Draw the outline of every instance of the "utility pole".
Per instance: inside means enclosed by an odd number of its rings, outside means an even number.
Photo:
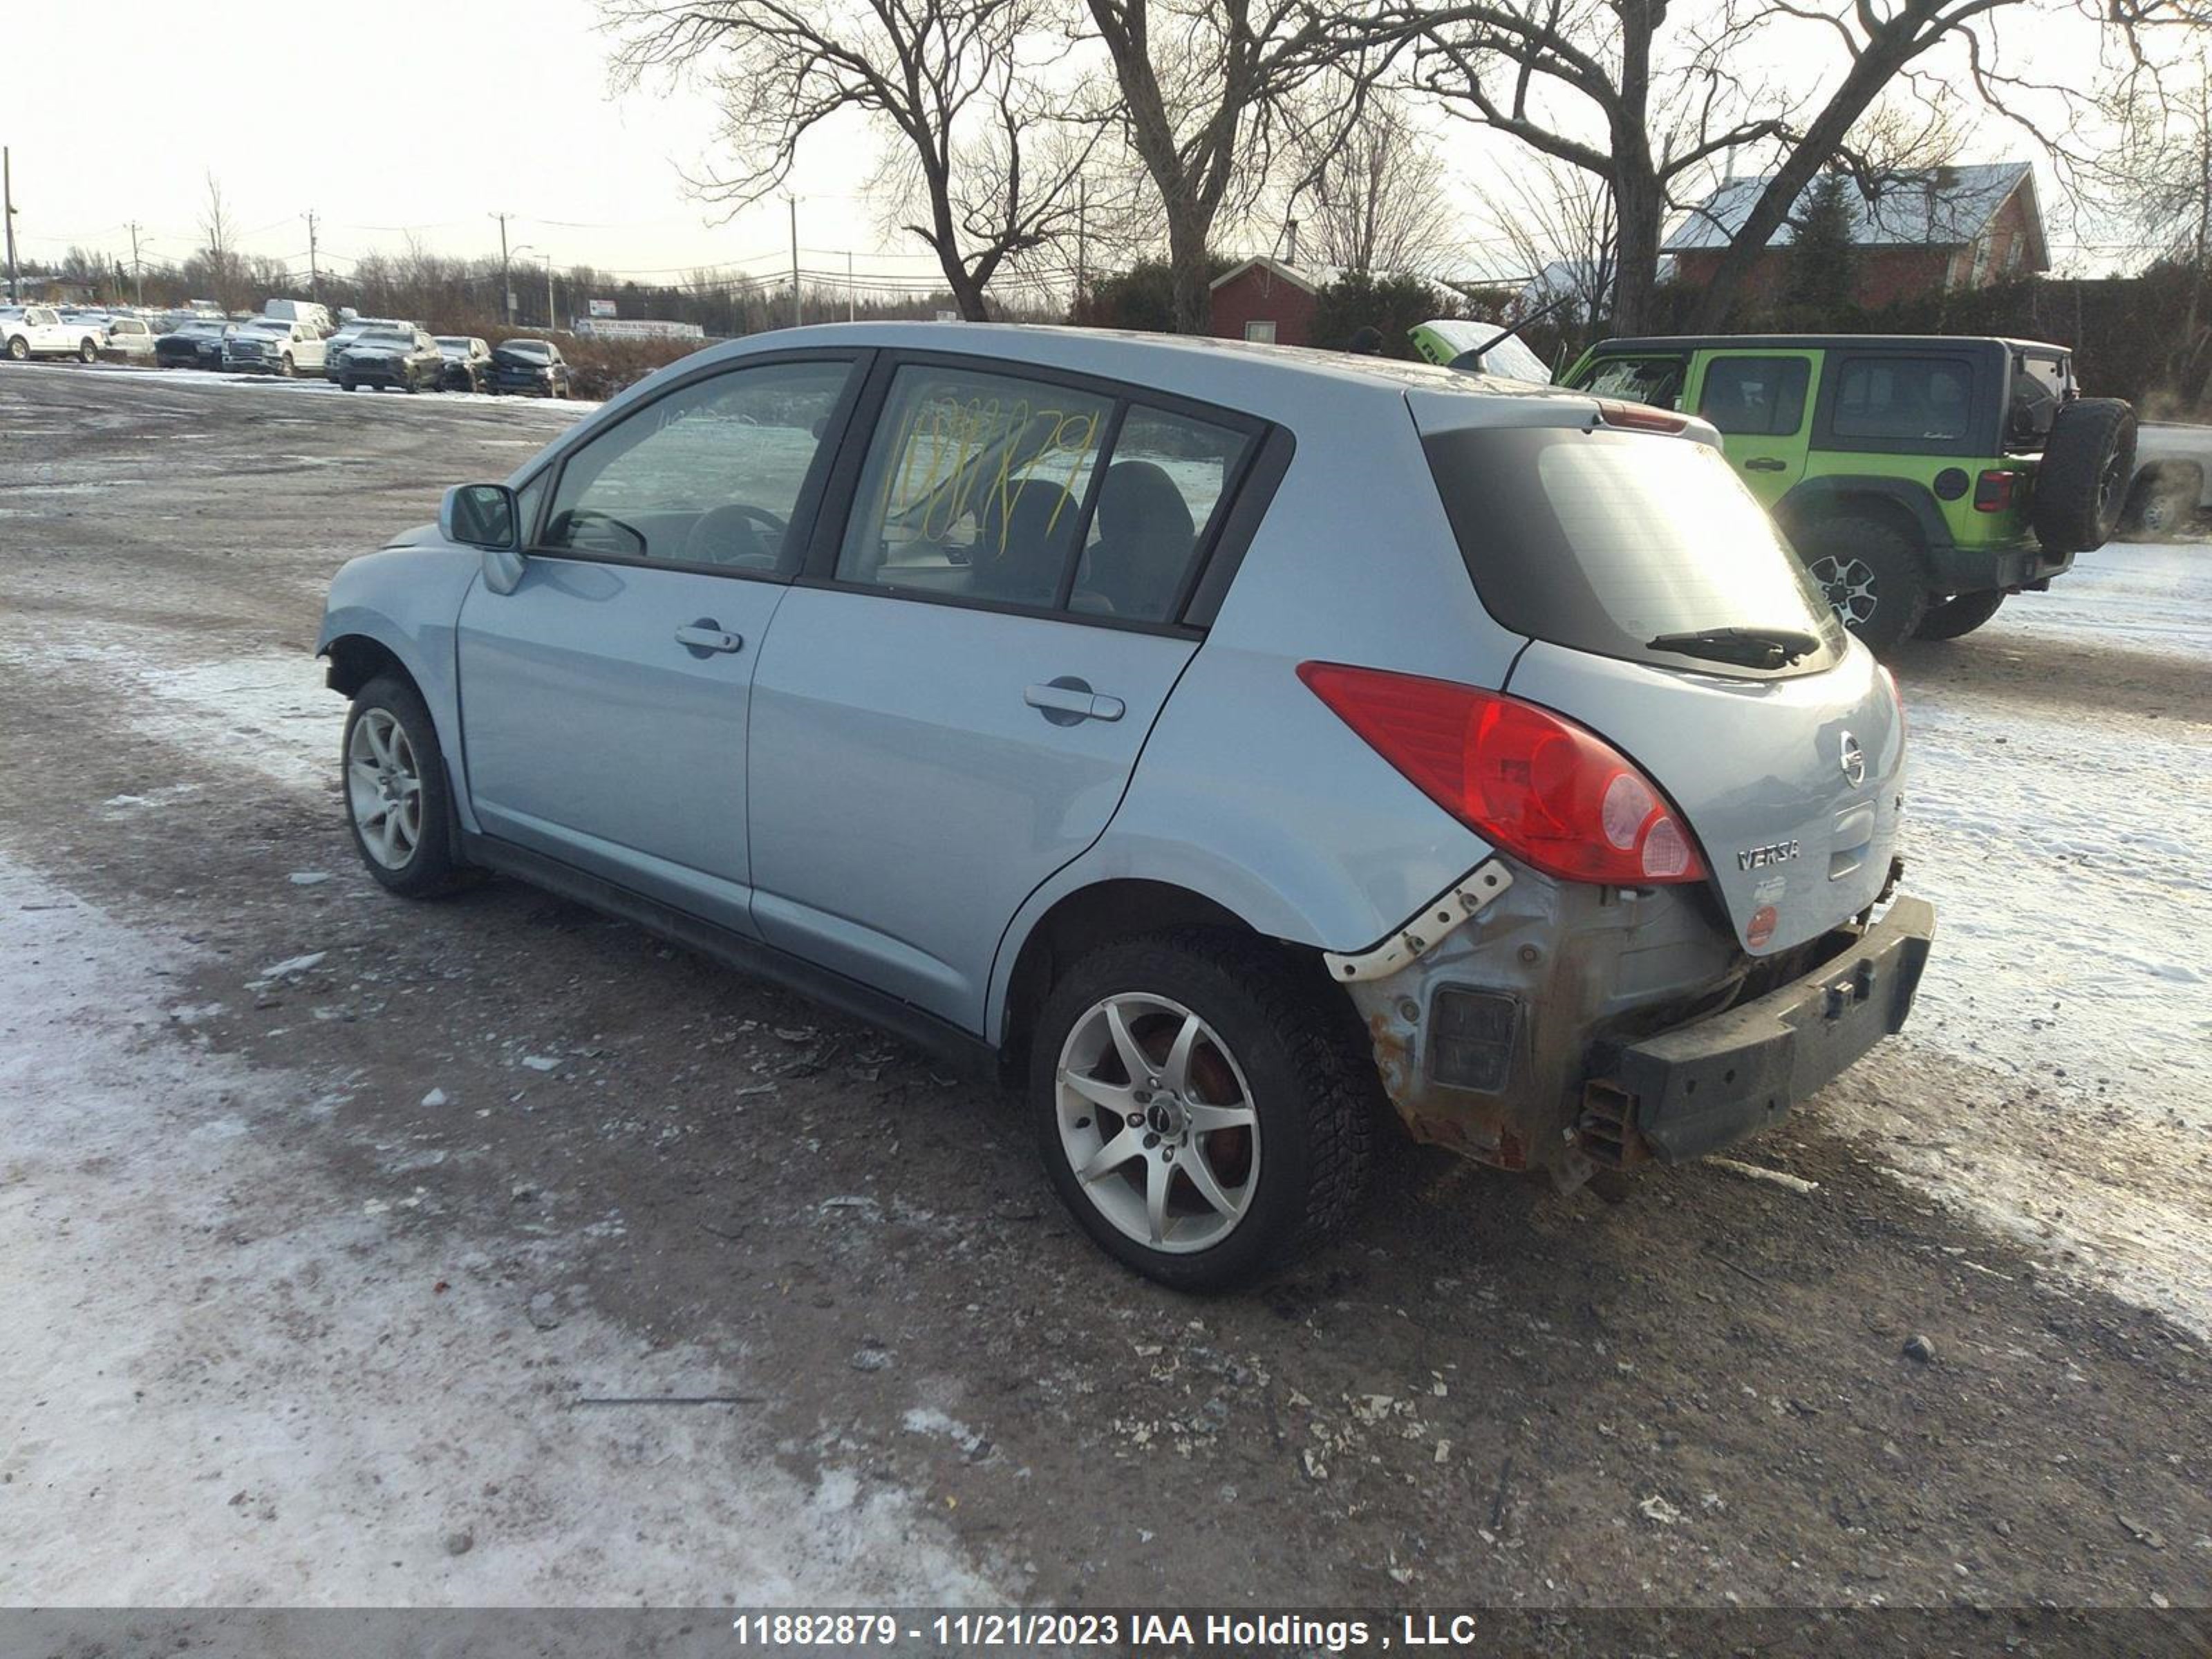
[[[305,216],[308,235],[311,273],[311,300],[318,304],[320,301],[318,251],[318,217],[316,212],[311,210]]]
[[[499,222],[501,242],[501,315],[507,327],[514,326],[514,297],[512,288],[507,246],[507,221],[513,216],[504,211],[490,215]]]
[[[549,252],[545,256],[546,295],[548,308],[548,331],[552,332],[557,331],[557,315],[555,304],[555,283],[553,260]]]
[[[856,320],[856,289],[854,284],[853,250],[848,249],[847,253],[848,272],[848,323]]]
[[[0,147],[0,216],[4,216],[6,252],[10,301],[20,301],[20,285],[17,265],[14,220],[16,210],[12,201],[12,174],[10,153],[6,147]]]
[[[126,226],[131,235],[133,252],[132,261],[135,295],[134,304],[140,308],[143,308],[143,270],[140,246],[141,225],[134,222]]]
[[[1076,264],[1075,306],[1079,313],[1082,307],[1086,287],[1087,268],[1087,178],[1079,176],[1078,182],[1078,235]]]
[[[797,198],[793,196],[787,198],[790,216],[790,234],[793,326],[803,325],[796,210]]]

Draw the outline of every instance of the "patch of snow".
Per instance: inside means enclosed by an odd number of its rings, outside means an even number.
[[[316,951],[288,958],[261,970],[260,978],[265,981],[310,970],[326,958],[327,951]]]
[[[970,1561],[931,1510],[880,1475],[831,1468],[817,1484],[783,1472],[771,1437],[738,1410],[575,1410],[580,1397],[762,1392],[759,1382],[693,1348],[659,1349],[573,1305],[553,1329],[534,1326],[509,1271],[514,1241],[473,1237],[453,1218],[340,1186],[335,1170],[297,1150],[299,1125],[325,1097],[312,1079],[204,1053],[163,1028],[161,969],[190,966],[183,948],[125,927],[10,862],[0,860],[0,1097],[9,1103],[8,1166],[0,1191],[0,1261],[9,1262],[0,1367],[0,1547],[11,1602],[38,1605],[674,1605],[1006,1601],[1010,1588]],[[554,1241],[535,1268],[550,1273],[574,1245]]]
[[[2204,647],[2207,594],[2212,594],[2212,544],[2113,544],[2078,557],[2073,569],[2054,580],[2048,592],[2012,597],[1980,635],[1998,637],[2013,633],[2039,644],[2100,641],[2144,651],[2201,656]]]

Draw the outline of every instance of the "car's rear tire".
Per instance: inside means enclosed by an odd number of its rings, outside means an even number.
[[[1917,638],[1938,641],[1955,639],[1974,631],[1995,616],[2007,596],[2003,589],[1993,589],[1959,595],[1929,607],[1914,631]]]
[[[1816,520],[1795,538],[1804,561],[1842,621],[1876,654],[1886,653],[1913,633],[1927,609],[1926,579],[1918,546],[1913,538],[1893,525],[1880,520],[1848,514]]]
[[[96,341],[90,337],[86,337],[81,341],[77,354],[80,362],[86,364],[91,364],[98,362],[99,348]]]
[[[1233,1289],[1281,1268],[1352,1217],[1364,1186],[1381,1090],[1373,1061],[1339,992],[1316,975],[1301,975],[1279,946],[1228,932],[1192,928],[1108,944],[1078,959],[1049,993],[1033,1035],[1030,1090],[1034,1128],[1050,1179],[1080,1227],[1109,1254],[1157,1282],[1189,1292]]]
[[[2054,419],[2035,479],[2032,526],[2043,546],[2057,552],[2086,553],[2102,546],[2118,530],[2133,480],[2137,423],[2132,407],[2120,399],[2084,398],[2061,405]]]
[[[2200,493],[2190,477],[2174,477],[2154,473],[2136,480],[2124,520],[2124,528],[2132,534],[2154,540],[2179,534],[2192,512]]]
[[[453,890],[467,874],[453,842],[449,785],[434,723],[416,688],[396,673],[374,678],[356,694],[347,719],[341,749],[343,790],[349,830],[363,864],[383,887],[406,897],[431,897]]]

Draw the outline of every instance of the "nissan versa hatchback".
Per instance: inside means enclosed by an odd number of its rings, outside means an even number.
[[[1850,636],[1698,419],[1437,368],[1260,347],[1053,330],[892,324],[794,330],[701,353],[630,389],[507,480],[449,489],[439,520],[343,568],[319,636],[331,686],[351,699],[342,760],[351,832],[377,881],[416,897],[496,871],[572,896],[848,1010],[1022,1090],[1048,1175],[1082,1228],[1121,1261],[1172,1286],[1224,1288],[1266,1272],[1352,1214],[1379,1126],[1570,1187],[1600,1171],[1692,1158],[1771,1125],[1905,1020],[1934,927],[1929,904],[1896,894],[1905,724],[1890,678]]]

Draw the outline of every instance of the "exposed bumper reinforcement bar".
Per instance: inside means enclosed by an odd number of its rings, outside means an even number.
[[[1771,1125],[1905,1024],[1936,928],[1934,907],[1924,900],[1901,896],[1856,943],[1801,978],[1751,1002],[1635,1043],[1622,1051],[1612,1073],[1587,1085],[1581,1139],[1599,1162],[1617,1165],[1649,1154],[1670,1163],[1695,1158]]]
[[[1352,954],[1322,953],[1327,970],[1338,982],[1352,983],[1385,977],[1426,954],[1507,890],[1513,881],[1512,874],[1503,860],[1493,858],[1471,870],[1379,943],[1365,951]]]

